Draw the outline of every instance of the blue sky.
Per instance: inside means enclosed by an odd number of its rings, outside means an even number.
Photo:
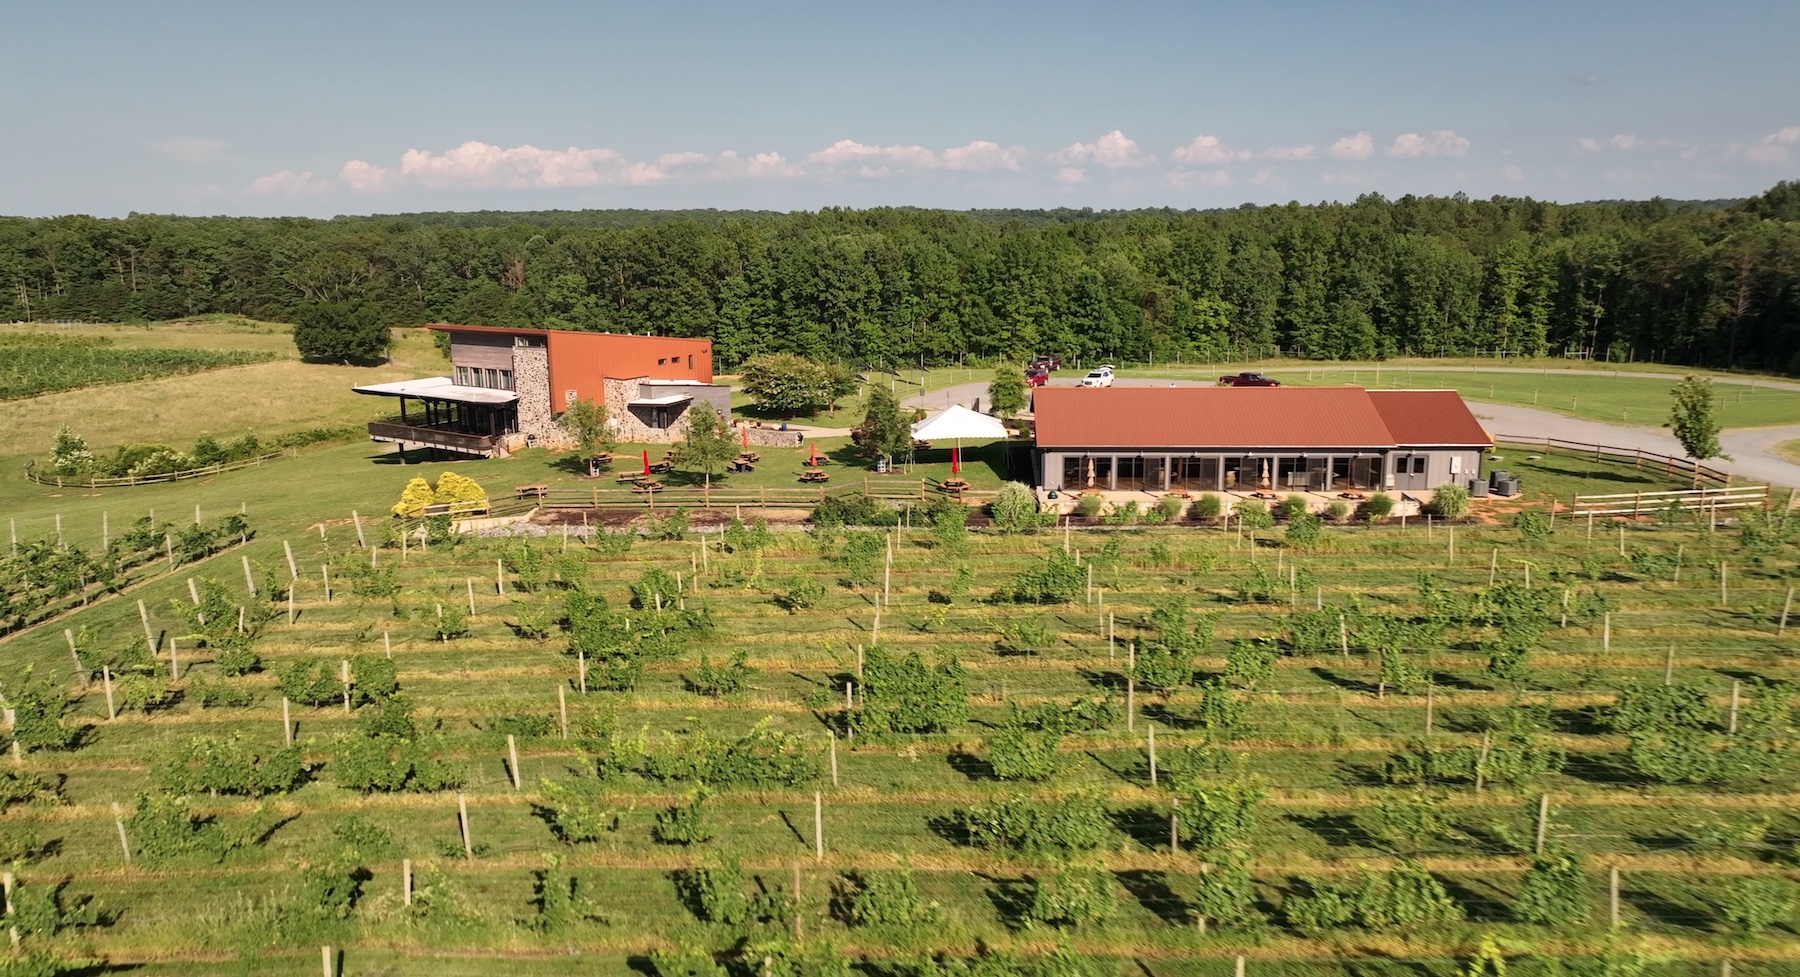
[[[329,214],[434,210],[620,207],[816,208],[829,205],[1191,207],[1352,198],[1361,192],[1535,196],[1552,199],[1743,196],[1800,174],[1800,3],[1256,3],[549,3],[59,3],[13,6],[0,77],[0,214]]]

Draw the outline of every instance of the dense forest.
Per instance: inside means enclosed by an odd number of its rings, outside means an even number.
[[[870,366],[948,362],[961,356],[1042,353],[1129,360],[1210,359],[1273,347],[1317,358],[1590,350],[1597,356],[1800,372],[1800,183],[1783,183],[1754,199],[1726,203],[1604,202],[1565,205],[1529,200],[1363,196],[1354,202],[1194,211],[952,211],[887,209],[810,212],[629,211],[433,214],[324,220],[171,217],[0,219],[0,319],[138,321],[222,311],[291,322],[309,302],[370,306],[393,325],[448,321],[712,337],[721,368],[759,352],[782,351]]]

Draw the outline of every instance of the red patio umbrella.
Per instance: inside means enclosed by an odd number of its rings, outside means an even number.
[[[747,425],[740,425],[740,430],[742,446],[746,448],[748,447],[747,431]]]
[[[643,452],[643,475],[650,475],[650,463],[648,457],[648,452],[646,448]]]
[[[953,446],[952,453],[952,475],[960,475],[959,446]]]
[[[814,467],[817,467],[817,457],[816,442],[812,442],[810,445],[810,457],[809,464]]]

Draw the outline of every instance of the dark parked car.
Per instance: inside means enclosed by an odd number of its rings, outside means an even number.
[[[1254,372],[1245,372],[1234,375],[1221,376],[1218,381],[1220,385],[1231,386],[1264,387],[1275,387],[1281,385],[1279,381],[1267,377],[1260,373]]]
[[[1031,361],[1027,368],[1027,372],[1037,371],[1050,372],[1060,368],[1062,362],[1058,358],[1047,356],[1040,356]]]

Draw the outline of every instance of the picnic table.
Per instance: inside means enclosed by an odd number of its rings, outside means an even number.
[[[547,492],[549,487],[546,483],[535,485],[524,485],[515,487],[515,499],[522,499],[534,497],[541,500]]]
[[[627,471],[617,474],[615,480],[620,483],[631,482],[635,482],[646,476],[637,471]]]
[[[931,441],[920,439],[914,439],[913,446],[916,450],[926,450],[931,448]]]
[[[755,468],[754,464],[743,458],[733,460],[728,467],[731,472],[738,473],[746,473],[753,472]]]
[[[650,463],[649,470],[652,474],[665,474],[671,472],[675,466],[671,462],[666,461]]]
[[[760,457],[759,453],[751,451],[742,451],[737,457],[739,460],[754,464],[760,461]]]
[[[799,481],[803,483],[821,483],[829,481],[829,474],[815,467],[806,469],[799,474]]]
[[[943,480],[940,484],[940,488],[945,492],[959,494],[969,489],[970,485],[965,479],[958,477],[952,477]]]
[[[636,492],[645,493],[652,493],[663,490],[664,486],[661,482],[654,479],[646,478],[640,478],[633,486],[632,490]]]

